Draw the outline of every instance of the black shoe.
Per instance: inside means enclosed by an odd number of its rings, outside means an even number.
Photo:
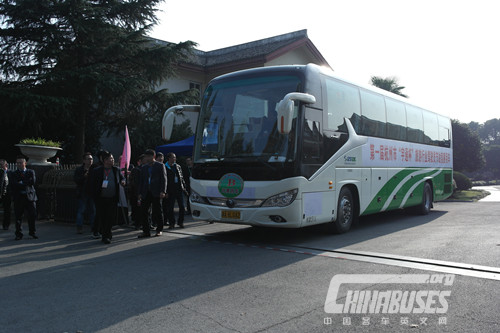
[[[15,238],[16,242],[18,240],[20,240],[24,237],[22,236],[16,236]]]
[[[174,226],[169,226],[168,229],[170,230],[174,229]]]
[[[31,237],[34,239],[38,239],[39,237],[35,234],[30,234],[30,238]]]
[[[179,227],[179,228],[183,229],[184,227],[183,223],[182,225],[178,225]]]
[[[102,239],[102,242],[105,244],[110,244],[111,242],[111,240],[107,238],[103,238],[105,239]]]
[[[99,239],[100,237],[99,233],[98,232],[94,232],[92,236],[94,239]]]
[[[156,231],[155,237],[161,236],[162,235],[162,231],[158,231],[157,233]]]
[[[152,235],[143,233],[139,235],[138,234],[138,238],[147,238],[151,236]]]

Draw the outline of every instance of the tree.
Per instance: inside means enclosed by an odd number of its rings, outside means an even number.
[[[473,172],[482,168],[485,164],[485,159],[483,154],[482,145],[478,135],[469,128],[467,124],[461,123],[457,120],[452,120],[453,146],[453,166],[455,170],[462,172]]]
[[[484,152],[486,163],[485,169],[491,176],[491,178],[487,180],[497,179],[500,179],[500,145],[491,145],[487,146]]]
[[[499,118],[495,118],[487,121],[479,128],[479,135],[484,143],[487,144],[500,145],[500,120]]]
[[[123,124],[139,124],[153,112],[162,112],[169,106],[186,99],[189,93],[177,97],[165,90],[157,91],[159,83],[174,75],[174,65],[189,56],[194,43],[189,41],[177,44],[160,43],[147,37],[146,33],[157,23],[156,7],[162,0],[133,0],[113,1],[91,0],[0,0],[0,67],[0,102],[8,109],[6,129],[19,135],[41,136],[67,142],[73,146],[73,156],[78,160],[89,142],[97,138],[86,139],[86,135],[100,133],[104,130],[123,129]]]
[[[372,85],[390,92],[401,96],[406,98],[409,97],[400,91],[406,88],[403,86],[399,86],[398,79],[395,77],[391,77],[383,78],[376,76],[372,76],[371,79],[371,83]]]

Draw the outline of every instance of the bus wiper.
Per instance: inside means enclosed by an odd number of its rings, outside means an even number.
[[[222,157],[221,159],[221,156],[219,152],[211,151],[204,151],[201,153],[205,154],[209,154],[210,158],[217,158],[218,161],[220,161],[224,158]]]
[[[247,157],[255,158],[255,156],[251,155],[243,154],[239,154],[241,155],[228,155],[221,157],[224,159],[231,159],[235,158],[233,159],[244,158],[249,158]]]
[[[257,157],[256,160],[270,169],[274,172],[278,171],[277,170],[277,168],[270,163],[269,163],[267,158],[263,157]]]
[[[277,170],[277,168],[271,165],[268,161],[268,157],[266,156],[257,156],[245,154],[241,154],[239,155],[235,155],[223,156],[223,160],[227,161],[239,159],[247,159],[248,161],[249,157],[251,161],[254,161],[264,165],[265,166],[272,170],[273,172]]]

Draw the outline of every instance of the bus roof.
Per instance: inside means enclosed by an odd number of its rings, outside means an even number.
[[[261,73],[267,73],[289,71],[294,71],[304,73],[308,72],[319,73],[349,84],[384,96],[427,111],[434,113],[449,119],[448,117],[424,107],[415,104],[409,101],[408,99],[380,88],[367,84],[356,83],[348,79],[346,79],[337,75],[329,68],[310,63],[306,65],[286,65],[263,67],[252,68],[224,74],[213,79],[211,82],[221,80],[225,80],[233,77],[249,75]]]

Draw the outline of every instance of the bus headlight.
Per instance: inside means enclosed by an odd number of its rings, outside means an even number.
[[[298,189],[292,189],[294,190],[287,191],[270,197],[266,199],[262,205],[262,207],[284,207],[290,205],[295,199],[297,195],[298,191]]]
[[[192,190],[191,191],[190,198],[191,202],[198,203],[205,203],[205,201],[203,197],[201,196],[196,192]]]

